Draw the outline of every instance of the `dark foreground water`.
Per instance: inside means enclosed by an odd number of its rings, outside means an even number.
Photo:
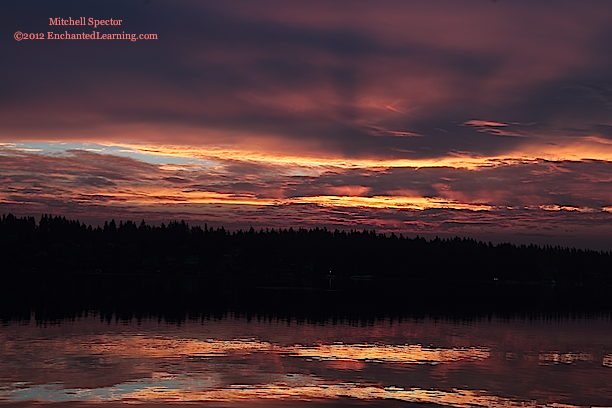
[[[45,325],[34,322],[8,323],[0,328],[0,406],[25,406],[51,404],[66,407],[102,404],[115,407],[127,404],[170,405],[187,403],[208,406],[355,406],[361,405],[387,407],[420,405],[458,407],[612,406],[612,321],[607,319],[511,320],[454,321],[425,319],[377,320],[372,322],[300,323],[278,320],[230,318],[202,319],[172,324],[155,320],[103,321],[97,316]]]

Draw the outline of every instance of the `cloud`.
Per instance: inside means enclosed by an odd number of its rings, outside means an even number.
[[[11,79],[0,84],[1,208],[33,213],[58,211],[98,219],[112,214],[206,217],[227,225],[306,225],[375,226],[389,230],[515,234],[548,229],[561,234],[556,222],[575,223],[579,236],[597,220],[605,231],[612,199],[610,186],[612,155],[610,111],[612,96],[609,16],[612,4],[604,0],[578,4],[569,0],[530,2],[440,2],[384,0],[380,2],[313,1],[288,4],[276,0],[190,2],[177,0],[171,4],[155,1],[143,8],[140,2],[65,1],[61,4],[4,2],[0,6],[0,22],[9,31],[35,32],[60,29],[48,25],[49,16],[112,15],[126,22],[120,29],[133,33],[158,33],[157,41],[15,41],[7,37],[0,40],[7,63],[0,66],[0,76]],[[112,153],[67,149],[52,154],[48,142],[94,143],[114,149]]]
[[[508,124],[499,122],[480,120],[471,120],[464,123],[464,125],[466,125],[473,126],[478,128],[485,127],[504,127],[508,126]]]
[[[3,148],[0,174],[3,182],[0,191],[0,211],[22,214],[59,213],[93,222],[107,218],[146,219],[160,222],[182,217],[192,222],[204,219],[227,228],[322,226],[345,228],[375,228],[381,231],[428,234],[455,234],[482,237],[503,236],[521,239],[527,236],[543,240],[537,234],[559,241],[588,242],[611,232],[612,225],[609,210],[612,205],[612,163],[599,161],[553,162],[543,160],[508,163],[474,169],[443,167],[368,169],[337,168],[308,176],[292,176],[285,166],[277,167],[265,164],[218,161],[211,166],[188,164],[165,169],[163,164],[153,164],[126,157],[78,150],[49,154]],[[604,238],[597,247],[609,242]]]
[[[455,149],[486,156],[516,149],[518,141],[492,140],[481,130],[496,131],[490,125],[473,130],[459,125],[475,118],[495,118],[498,123],[538,123],[537,135],[552,134],[573,135],[567,128],[604,126],[609,106],[609,82],[604,81],[612,60],[600,52],[609,37],[605,10],[611,7],[605,2],[593,2],[586,6],[567,1],[535,5],[526,3],[468,6],[451,2],[435,8],[425,2],[407,3],[388,1],[384,6],[364,3],[339,13],[340,2],[310,2],[289,7],[271,0],[231,8],[222,2],[153,4],[146,8],[115,2],[110,9],[123,16],[129,30],[160,33],[159,42],[80,42],[8,43],[7,58],[20,59],[23,70],[13,63],[2,67],[2,75],[15,80],[2,86],[2,133],[14,140],[86,140],[181,144],[187,146],[224,146],[279,154],[289,151],[354,158],[406,158],[443,157]],[[53,13],[92,13],[103,10],[98,2],[88,6],[70,2]],[[49,8],[43,7],[27,18],[33,30],[47,24]],[[12,4],[4,15],[21,13],[20,8]],[[41,64],[52,55],[56,65]]]
[[[574,161],[521,160],[493,162],[489,165],[472,168],[434,167],[348,168],[329,166],[306,175],[293,175],[301,169],[287,164],[273,164],[234,160],[216,160],[213,165],[202,166],[197,163],[167,167],[162,164],[152,164],[128,157],[77,150],[70,150],[61,154],[46,154],[3,149],[3,162],[0,168],[5,182],[4,192],[28,191],[30,195],[35,191],[60,192],[72,191],[73,196],[90,196],[119,197],[156,204],[156,200],[173,198],[187,202],[213,198],[230,200],[232,196],[252,197],[253,204],[279,203],[286,199],[311,201],[318,197],[334,196],[343,197],[388,197],[389,204],[397,200],[440,200],[466,205],[504,207],[555,206],[600,209],[612,205],[612,194],[609,185],[612,181],[612,162],[590,160]]]

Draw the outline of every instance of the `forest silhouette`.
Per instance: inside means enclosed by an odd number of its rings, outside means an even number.
[[[34,217],[19,217],[2,215],[0,223],[0,244],[2,293],[1,318],[27,317],[32,311],[48,316],[95,310],[118,314],[175,314],[234,311],[243,312],[303,315],[438,313],[527,313],[536,311],[565,311],[608,312],[611,308],[607,294],[612,286],[612,252],[607,252],[548,246],[483,243],[469,238],[433,239],[363,231],[330,231],[326,229],[269,229],[234,231],[189,225],[181,220],[155,226],[144,223],[106,221],[102,227],[94,227],[58,216],[43,215],[37,223]]]

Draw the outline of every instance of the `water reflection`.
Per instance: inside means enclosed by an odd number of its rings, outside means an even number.
[[[539,354],[539,360],[541,365],[557,364],[561,363],[568,364],[573,364],[579,361],[586,361],[591,362],[594,358],[592,354],[586,353],[568,353],[548,352],[544,352]]]
[[[233,320],[194,322],[180,326],[151,322],[110,325],[91,318],[75,322],[45,327],[33,325],[9,325],[0,330],[0,404],[21,401],[44,403],[68,401],[103,402],[203,402],[285,401],[290,403],[334,401],[346,397],[358,401],[433,403],[451,407],[612,406],[612,327],[608,321],[570,321],[553,323],[487,322],[465,324],[435,321],[379,322],[370,326],[334,325],[289,325],[285,322]]]
[[[89,349],[92,354],[107,353],[128,356],[137,355],[141,357],[147,356],[156,358],[185,356],[204,357],[220,356],[235,353],[271,352],[320,360],[336,360],[399,363],[410,364],[434,364],[464,360],[479,360],[489,358],[489,350],[481,347],[461,348],[435,348],[418,345],[358,344],[319,344],[312,346],[295,345],[291,346],[278,345],[253,339],[230,340],[232,341],[209,339],[202,341],[196,339],[154,338],[148,338],[142,335],[131,337],[105,338],[96,342],[84,343],[83,347]]]
[[[612,367],[612,354],[607,354],[609,355],[604,356],[603,361],[603,366],[610,367]]]
[[[221,387],[213,380],[209,382],[200,380],[196,383],[184,379],[180,380],[175,376],[163,374],[152,379],[157,385],[143,381],[128,383],[112,387],[95,389],[63,389],[60,384],[49,384],[27,387],[23,384],[13,383],[14,390],[3,389],[4,398],[15,400],[33,399],[43,402],[82,401],[103,402],[117,401],[128,402],[232,402],[262,400],[306,401],[331,400],[347,397],[362,400],[394,400],[407,402],[428,403],[466,408],[475,406],[488,407],[572,407],[576,405],[555,403],[539,404],[534,400],[517,400],[489,394],[485,391],[453,389],[449,391],[414,388],[407,389],[393,386],[384,387],[357,383],[325,383],[321,378],[296,374],[287,374],[283,380],[272,383],[248,385],[244,384],[232,384],[226,387]]]
[[[423,347],[419,345],[383,345],[361,344],[353,345],[334,344],[330,345],[319,345],[312,347],[297,346],[290,349],[293,355],[304,357],[308,357],[321,360],[339,360],[356,361],[363,360],[369,362],[383,362],[413,364],[434,364],[465,360],[481,360],[489,357],[488,349],[479,347],[446,349],[440,348]]]
[[[83,344],[84,347],[90,349],[92,353],[107,353],[126,356],[135,356],[157,358],[186,356],[211,357],[225,355],[231,352],[250,353],[261,350],[272,350],[276,347],[272,344],[256,340],[207,340],[203,341],[191,339],[177,338],[165,338],[157,337],[149,338],[139,333],[132,337],[122,336],[105,338],[98,341]]]

